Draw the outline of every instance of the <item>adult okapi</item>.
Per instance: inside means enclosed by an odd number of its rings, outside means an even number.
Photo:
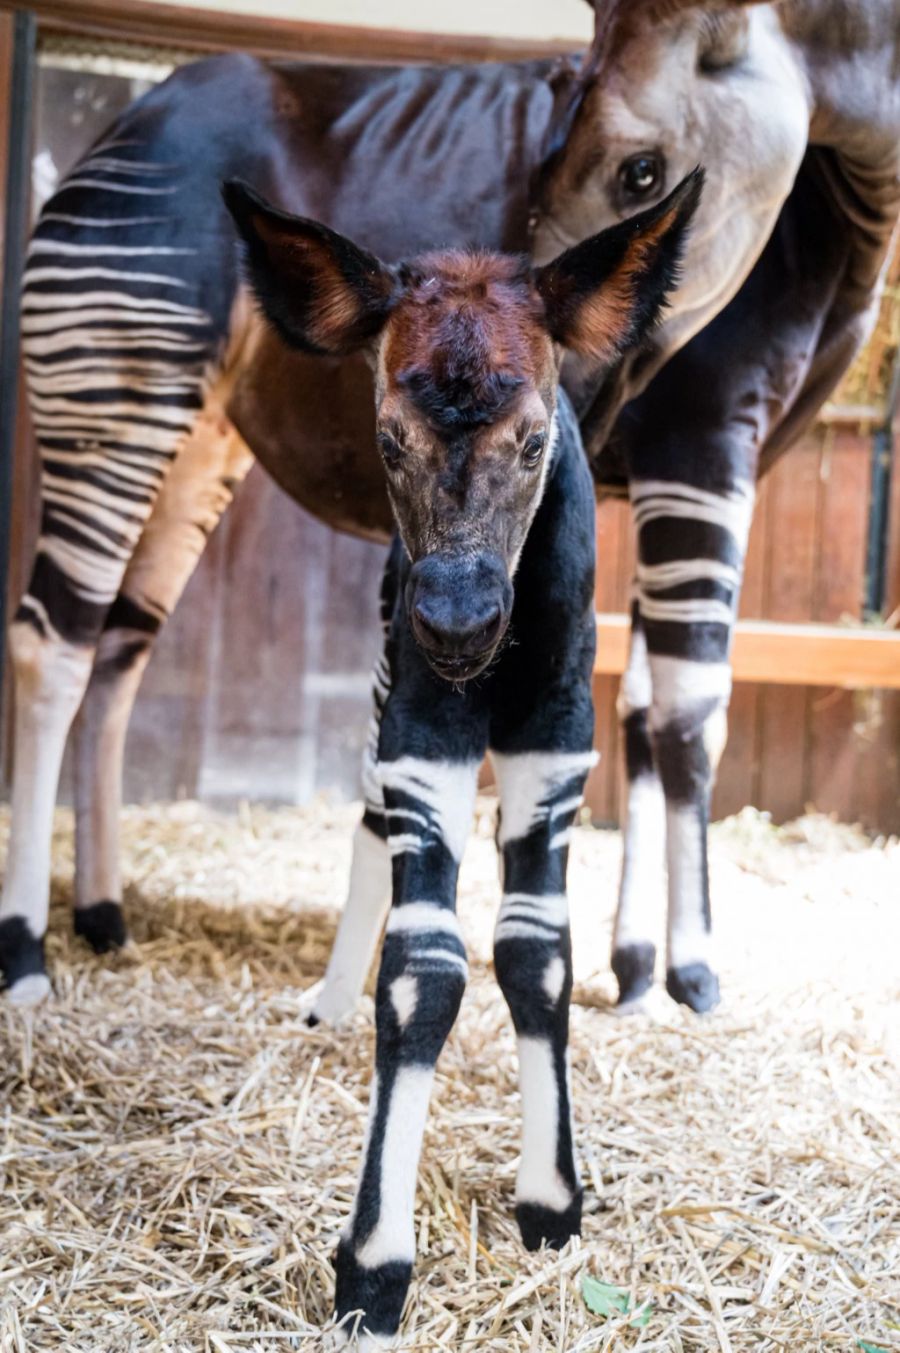
[[[785,0],[781,5],[693,4],[688,0],[598,0],[598,38],[576,74],[539,63],[473,68],[342,69],[219,57],[182,70],[131,108],[48,202],[35,232],[25,283],[23,323],[32,409],[43,458],[43,522],[33,577],[11,628],[17,699],[12,835],[0,912],[0,963],[14,999],[34,999],[48,990],[44,964],[51,817],[62,750],[76,712],[76,927],[99,951],[124,939],[117,843],[120,772],[127,719],[154,637],[181,592],[207,537],[255,454],[285,490],[334,527],[379,536],[391,523],[375,436],[369,367],[356,355],[317,358],[290,351],[258,322],[238,282],[232,229],[219,195],[221,180],[238,174],[287,209],[326,220],[390,262],[438,243],[535,249],[540,260],[655,201],[699,162],[709,184],[685,258],[684,282],[649,348],[603,379],[584,361],[568,374],[598,488],[628,488],[640,527],[633,644],[622,700],[631,783],[625,862],[613,962],[626,1003],[649,985],[655,956],[646,869],[666,836],[669,880],[668,990],[699,1011],[714,1005],[705,832],[710,785],[724,737],[729,688],[728,651],[756,475],[799,433],[846,366],[864,333],[898,206],[900,0]],[[367,893],[371,870],[353,892],[320,1013],[337,1011],[357,978],[340,986],[346,949],[356,964],[382,914]]]

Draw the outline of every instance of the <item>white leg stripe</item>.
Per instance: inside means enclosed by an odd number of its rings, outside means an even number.
[[[597,759],[595,752],[532,752],[515,755],[508,755],[492,752],[500,796],[501,812],[499,839],[500,845],[525,837],[544,823],[564,814],[571,817],[581,800],[581,795],[566,798],[558,804],[544,802],[575,775],[586,775]]]
[[[556,1168],[559,1111],[558,1090],[552,1051],[548,1042],[543,1039],[520,1037],[518,1041],[519,1074],[523,1108],[523,1140],[521,1160],[518,1172],[516,1195],[518,1201],[536,1203],[562,1212],[572,1202],[572,1195]]]
[[[472,825],[477,780],[478,762],[460,763],[429,761],[413,757],[405,757],[394,761],[378,763],[377,772],[383,789],[405,794],[421,803],[425,808],[447,848],[455,860],[460,861]]]
[[[416,1251],[413,1213],[417,1170],[433,1077],[432,1068],[403,1066],[398,1071],[392,1087],[381,1156],[380,1187],[381,1209],[378,1222],[355,1256],[362,1267],[375,1268],[392,1261],[411,1262]]]
[[[669,968],[680,968],[696,963],[711,963],[712,937],[706,926],[702,910],[704,892],[703,869],[705,842],[705,829],[694,809],[681,807],[670,807],[667,812],[669,888],[668,930],[668,951],[667,960]]]
[[[443,931],[461,939],[461,931],[456,914],[446,908],[430,902],[410,902],[392,908],[387,925],[387,933],[391,934],[403,931]]]

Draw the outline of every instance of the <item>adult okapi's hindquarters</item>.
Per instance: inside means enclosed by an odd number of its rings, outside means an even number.
[[[218,207],[218,180],[208,181],[191,165],[192,197],[186,208],[184,146],[173,146],[157,118],[166,93],[155,89],[91,150],[44,208],[29,251],[22,305],[23,344],[31,409],[41,454],[42,519],[34,570],[12,625],[10,648],[15,676],[15,771],[11,833],[0,910],[0,971],[14,1001],[38,998],[49,989],[42,956],[48,905],[51,824],[60,764],[69,728],[84,698],[76,763],[78,838],[76,929],[99,951],[123,942],[117,858],[118,780],[127,715],[152,641],[201,550],[203,529],[211,525],[247,464],[247,451],[206,454],[196,427],[206,400],[213,409],[236,282],[231,235],[208,218],[206,193]],[[220,61],[234,83],[247,79],[248,64],[240,58]],[[168,487],[169,471],[195,438],[189,464]],[[161,549],[155,525],[144,539],[149,523],[167,522]]]

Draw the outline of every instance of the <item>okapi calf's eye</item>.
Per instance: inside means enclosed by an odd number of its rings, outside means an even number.
[[[374,372],[378,447],[399,534],[411,566],[405,590],[409,627],[437,673],[457,682],[475,677],[490,664],[509,627],[514,595],[512,583],[525,540],[554,464],[559,364],[566,348],[610,365],[652,327],[674,282],[687,226],[699,199],[703,175],[698,169],[660,204],[587,240],[540,269],[523,257],[458,251],[428,254],[393,267],[319,223],[280,212],[239,181],[225,185],[225,197],[244,243],[245,268],[263,311],[287,343],[310,353],[339,355],[366,352]],[[659,172],[659,161],[649,152],[631,161],[626,172],[635,192],[649,191]]]
[[[490,750],[502,805],[499,831],[504,893],[495,933],[495,970],[516,1027],[523,1112],[522,1153],[516,1181],[516,1217],[526,1247],[561,1246],[580,1230],[582,1191],[574,1149],[566,1050],[572,971],[565,883],[569,834],[592,760],[595,506],[593,486],[573,409],[557,385],[565,348],[611,362],[653,322],[674,279],[684,233],[701,191],[696,174],[659,207],[578,246],[542,269],[517,256],[436,252],[393,269],[319,225],[275,212],[249,191],[231,184],[226,196],[245,241],[248,273],[265,310],[286,340],[310,352],[368,351],[374,375],[377,435],[398,530],[381,589],[386,651],[375,673],[375,718],[364,770],[367,809],[356,838],[348,901],[311,1022],[340,1017],[361,992],[390,899],[375,1002],[377,1039],[368,1128],[359,1188],[336,1254],[336,1341],[369,1351],[392,1343],[400,1322],[415,1249],[414,1202],[418,1158],[435,1064],[459,1009],[467,974],[466,953],[454,909],[458,867],[472,818],[479,765]]]

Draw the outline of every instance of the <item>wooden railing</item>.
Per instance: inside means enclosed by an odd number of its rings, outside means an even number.
[[[740,621],[736,628],[732,658],[734,681],[860,689],[900,689],[900,631],[810,624],[783,624],[765,621]],[[602,613],[597,615],[597,654],[594,671],[598,675],[619,675],[625,670],[630,620],[624,615]]]

